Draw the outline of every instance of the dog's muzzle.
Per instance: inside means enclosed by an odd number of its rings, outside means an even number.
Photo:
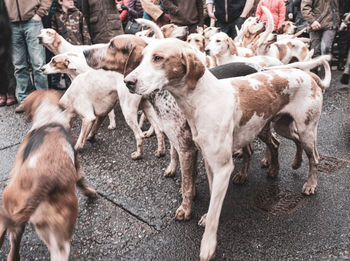
[[[129,90],[129,92],[134,94],[136,89],[136,84],[137,80],[135,79],[127,80],[129,79],[124,79],[124,81],[126,85]]]

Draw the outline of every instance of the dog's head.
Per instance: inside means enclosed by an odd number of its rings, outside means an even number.
[[[230,55],[238,55],[237,49],[234,42],[226,33],[222,32],[221,32],[212,36],[208,45],[205,49],[206,54],[209,55],[216,56],[220,56],[228,52],[229,52]]]
[[[37,38],[38,38],[39,43],[46,47],[50,49],[57,49],[61,42],[59,35],[54,29],[48,28],[46,29],[41,29],[40,33]]]
[[[168,25],[163,25],[161,28],[161,30],[164,36],[164,38],[177,38],[181,40],[186,40],[189,31],[187,26],[178,26],[174,24],[166,24]]]
[[[41,107],[45,109],[45,106],[40,106],[44,104],[42,103],[50,104],[56,106],[58,106],[59,101],[61,97],[61,93],[57,91],[53,90],[36,90],[26,97],[24,101],[18,106],[16,110],[19,111],[23,111],[25,114],[28,120],[32,120],[39,107]]]
[[[242,29],[250,34],[255,35],[257,35],[265,31],[266,27],[265,23],[260,21],[261,20],[257,17],[250,17],[246,19],[242,26]]]
[[[131,71],[138,66],[142,59],[142,51],[146,45],[146,42],[139,37],[132,35],[120,35],[112,38],[108,44],[100,45],[99,47],[91,48],[84,50],[84,55],[89,66],[95,69],[103,69],[115,71],[122,73],[126,75]]]
[[[68,74],[75,73],[77,69],[77,66],[74,60],[75,57],[78,57],[78,54],[72,53],[63,53],[65,54],[60,54],[53,57],[50,62],[42,67],[41,69],[45,74],[66,73]]]
[[[199,50],[202,52],[204,52],[205,46],[205,39],[203,35],[198,33],[192,33],[187,37],[187,41],[190,45]]]
[[[286,21],[283,23],[282,24],[278,30],[278,33],[281,34],[295,34],[296,30],[296,27],[292,21]]]
[[[188,43],[175,39],[162,39],[150,44],[144,49],[142,61],[138,67],[125,77],[124,81],[125,81],[130,91],[143,95],[151,94],[151,92],[165,88],[174,93],[180,93],[185,91],[186,88],[188,91],[195,89],[197,82],[203,75],[205,71],[205,67],[198,57],[193,49]]]
[[[205,39],[205,46],[207,46],[209,42],[211,37],[216,34],[220,32],[221,30],[220,28],[216,27],[208,27],[204,29],[202,33]]]

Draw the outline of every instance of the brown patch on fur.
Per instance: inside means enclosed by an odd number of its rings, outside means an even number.
[[[315,82],[312,82],[312,89],[313,93],[312,97],[314,97],[315,98],[318,92],[319,88],[322,90],[323,90],[321,82],[321,80],[318,75],[314,74],[316,73],[308,72],[306,70],[306,74],[307,72],[312,78]]]
[[[304,123],[306,124],[304,125],[308,125],[311,121],[313,118],[313,110],[310,108],[306,113],[306,118]]]
[[[58,48],[58,47],[61,43],[61,41],[59,37],[59,35],[56,31],[54,34],[54,39],[53,44],[54,48]]]
[[[225,40],[227,44],[231,55],[238,55],[238,52],[235,44],[233,40],[231,39],[233,38],[228,37],[230,38],[225,39]]]
[[[281,44],[276,44],[277,47],[279,51],[279,55],[278,59],[281,60],[286,57],[288,50],[286,45],[283,44],[279,45]]]
[[[191,89],[195,89],[197,82],[203,75],[205,71],[205,68],[201,61],[196,57],[196,55],[191,52],[184,52],[182,57],[184,61],[183,63],[186,67],[186,80],[187,86]]]
[[[239,105],[243,113],[243,114],[239,122],[240,126],[244,125],[252,118],[254,114],[265,119],[267,119],[272,116],[276,114],[284,106],[289,103],[289,95],[282,92],[289,86],[287,80],[279,76],[273,72],[269,72],[274,76],[272,80],[263,74],[257,74],[249,77],[250,79],[254,79],[262,83],[261,84],[256,91],[250,85],[248,79],[242,79],[242,78],[231,81],[232,85],[238,90],[239,94]]]
[[[68,56],[71,56],[78,57],[78,54],[74,53],[67,53]]]
[[[303,47],[302,48],[300,55],[301,60],[305,60],[305,59],[307,56],[309,51],[307,47],[305,46]]]

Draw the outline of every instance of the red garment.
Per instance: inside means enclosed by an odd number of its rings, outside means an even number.
[[[268,8],[272,14],[273,15],[274,25],[274,30],[277,31],[278,29],[282,24],[285,20],[286,13],[286,9],[285,4],[283,0],[261,0],[258,5],[256,12],[256,16],[262,21],[267,23],[267,18],[265,14],[261,8],[262,5]]]
[[[127,10],[123,10],[119,13],[120,19],[124,25],[125,24],[126,24],[128,20],[127,21],[128,16],[128,12]],[[116,0],[114,1],[118,4],[122,4],[123,2],[125,6],[129,6],[129,0],[122,0],[120,1]]]

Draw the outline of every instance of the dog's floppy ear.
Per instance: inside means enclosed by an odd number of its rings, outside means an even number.
[[[237,49],[233,40],[231,39],[233,38],[228,38],[226,39],[229,49],[231,55],[238,55]]]
[[[282,24],[280,28],[278,30],[278,34],[283,34],[284,32],[284,30],[285,24]]]
[[[186,73],[185,77],[187,86],[191,89],[195,89],[197,82],[203,75],[205,71],[205,68],[203,64],[195,54],[192,50],[184,50],[182,54],[182,63],[185,65],[186,69]]]
[[[59,37],[59,34],[56,32],[55,31],[53,44],[54,48],[58,48],[59,44],[60,46],[61,41]]]
[[[65,65],[66,65],[68,69],[73,70],[77,70],[77,69],[76,65],[72,63],[69,59],[65,59]]]
[[[124,67],[124,72],[123,70],[124,77],[126,76],[138,66],[141,62],[143,57],[142,52],[142,51],[144,47],[142,47],[138,45],[134,45],[131,50],[129,54]]]

